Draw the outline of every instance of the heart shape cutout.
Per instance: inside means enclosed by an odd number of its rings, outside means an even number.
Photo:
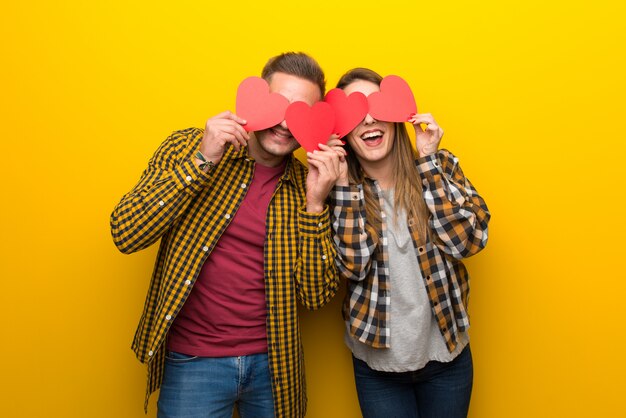
[[[311,108],[306,102],[297,101],[290,104],[287,109],[285,114],[285,118],[288,128],[291,133],[305,150],[311,152],[317,149],[319,143],[326,143],[333,131],[335,124],[335,117],[333,109],[327,102],[317,102]]]
[[[417,108],[414,96],[409,86],[405,80],[398,76],[394,75],[390,75],[383,78],[380,85],[380,91],[372,93],[367,97],[369,106],[369,114],[374,118],[378,120],[390,122],[406,122],[412,114],[417,113]]]
[[[368,112],[368,102],[366,96],[360,92],[354,92],[347,97],[345,93],[342,89],[334,88],[326,94],[324,101],[331,105],[335,114],[335,123],[333,131],[339,135],[339,137],[343,137],[349,133],[364,119]]]
[[[248,121],[244,127],[247,132],[261,130],[269,128],[281,123],[285,118],[285,114],[286,110],[289,105],[289,101],[283,96],[277,93],[271,93],[267,82],[263,78],[257,77],[248,77],[241,82],[237,90],[236,107],[236,115]]]

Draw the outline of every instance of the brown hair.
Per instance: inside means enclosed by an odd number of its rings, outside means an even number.
[[[323,71],[317,62],[310,56],[302,52],[286,52],[274,57],[270,58],[263,68],[261,77],[269,83],[273,74],[279,72],[299,77],[312,82],[318,86],[322,97],[324,96],[326,86],[325,76]]]
[[[425,241],[428,234],[428,220],[430,214],[423,198],[421,180],[414,161],[419,155],[413,146],[404,123],[394,123],[395,135],[390,155],[393,166],[394,204],[396,208],[404,209],[409,222],[414,221],[421,241]],[[363,184],[367,222],[368,225],[376,231],[380,230],[381,219],[379,206],[368,183],[364,181],[365,174],[353,150],[346,144],[348,167],[349,182],[353,184]],[[365,68],[355,68],[345,73],[337,83],[337,87],[342,89],[358,80],[368,81],[379,86],[383,78],[377,73]],[[377,234],[369,234],[377,238]]]

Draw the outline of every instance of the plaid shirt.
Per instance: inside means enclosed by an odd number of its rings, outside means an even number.
[[[423,196],[430,213],[429,225],[432,236],[425,242],[419,236],[414,219],[408,219],[408,225],[417,258],[430,301],[433,314],[449,350],[455,349],[460,332],[469,328],[468,306],[469,290],[469,275],[461,260],[478,252],[487,244],[487,226],[490,216],[486,204],[463,173],[455,156],[446,150],[441,150],[434,154],[420,158],[415,162],[423,184]],[[366,214],[362,184],[342,187],[336,186],[331,195],[332,225],[339,255],[336,261],[340,274],[348,280],[348,290],[343,308],[343,314],[352,335],[361,342],[377,348],[390,347],[391,339],[389,326],[390,306],[390,293],[386,222],[388,217],[381,211],[382,228],[378,233],[378,244],[368,236],[365,228]],[[383,205],[381,190],[377,182],[366,178],[377,200],[379,212]]]
[[[161,242],[146,301],[132,346],[139,360],[148,365],[148,380],[145,408],[151,393],[160,387],[164,365],[165,343],[168,330],[192,289],[202,266],[241,204],[254,172],[254,161],[243,147],[238,153],[230,146],[216,168],[207,174],[192,161],[203,135],[203,130],[193,128],[175,132],[163,142],[150,161],[139,182],[117,205],[111,217],[111,229],[114,242],[121,252],[130,253],[146,248],[160,238]],[[292,155],[274,193],[266,215],[266,241],[264,249],[264,268],[267,310],[267,341],[276,417],[304,417],[306,409],[304,362],[297,313],[296,298],[310,309],[317,309],[329,301],[336,292],[339,283],[334,260],[336,252],[330,233],[329,213],[327,207],[321,214],[305,212],[307,168]]]

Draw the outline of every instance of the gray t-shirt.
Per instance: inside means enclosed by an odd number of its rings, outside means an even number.
[[[469,342],[469,335],[461,332],[458,345],[452,353],[449,352],[431,310],[430,304],[409,231],[404,210],[394,216],[393,191],[383,191],[384,211],[388,214],[387,219],[388,247],[390,278],[390,348],[373,348],[356,340],[346,330],[345,341],[355,357],[366,362],[372,369],[393,372],[403,372],[419,370],[432,360],[446,362],[453,360]]]

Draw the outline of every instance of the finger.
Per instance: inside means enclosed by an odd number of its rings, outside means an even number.
[[[310,167],[314,167],[317,168],[320,163],[320,162],[314,159],[310,152],[307,152],[307,163]]]
[[[427,131],[429,131],[432,135],[434,137],[440,140],[443,135],[443,129],[436,124],[437,123],[433,123],[428,125],[427,126]]]
[[[317,150],[315,150],[311,153],[313,158],[322,159],[335,158],[340,154],[336,151],[336,147],[329,147],[321,143],[317,146],[321,148]]]
[[[319,151],[316,153],[314,153],[314,160],[321,162],[325,168],[326,173],[335,177],[339,175],[339,156],[336,152],[332,150],[326,151]]]
[[[411,123],[415,124],[422,123],[428,124],[432,123],[436,123],[432,114],[428,113],[423,113],[425,114],[417,114],[411,117],[410,119]]]
[[[327,151],[331,151],[337,153],[340,157],[344,157],[348,155],[347,154],[346,150],[342,147],[338,145],[330,145],[332,146],[321,144],[321,143],[317,146],[321,149],[319,150]]]
[[[236,152],[240,150],[242,145],[246,145],[240,143],[235,136],[231,135],[227,135],[229,136],[224,136],[223,141],[224,139],[224,146],[228,143],[232,145],[235,148]]]
[[[308,158],[307,161],[307,162],[309,166],[309,171],[318,171],[319,173],[319,168],[321,164],[321,162],[313,159]],[[308,152],[307,155],[308,157]]]
[[[338,137],[334,135],[333,134],[327,142],[326,145],[333,147],[334,146],[341,146],[345,145],[345,142],[343,141]]]
[[[338,159],[334,151],[315,151],[307,153],[307,162],[313,162],[319,167],[329,167],[329,160],[334,157]]]
[[[241,125],[236,124],[234,127],[235,129],[233,133],[232,131],[232,135],[243,145],[246,146],[249,139],[249,135]]]
[[[236,122],[241,125],[244,125],[248,122],[244,119],[239,117],[235,114],[230,111],[226,111],[217,115],[213,118],[211,119],[225,119],[232,120]]]
[[[234,137],[240,144],[245,146],[249,138],[248,134],[242,126],[234,122],[230,121],[225,121],[216,127],[221,133],[222,135]]]
[[[318,146],[320,150],[324,150],[326,151],[331,150],[335,148],[341,148],[341,144],[343,142],[339,140],[334,140],[333,139],[332,144],[330,140],[328,144],[319,143]]]
[[[237,123],[233,121],[228,120],[224,120],[222,123],[223,126],[229,126],[230,128],[230,132],[234,134],[235,134],[235,132],[239,133],[241,137],[245,139],[247,141],[249,138],[249,134],[245,129],[244,127]]]
[[[320,179],[321,180],[327,179],[329,176],[328,169],[326,165],[323,160],[318,160],[314,159],[310,161],[317,170],[318,170],[319,174],[318,183]]]
[[[321,163],[322,159],[321,154],[320,152],[316,150],[317,151],[308,152],[306,153],[307,157],[307,162],[316,161],[314,162]]]

